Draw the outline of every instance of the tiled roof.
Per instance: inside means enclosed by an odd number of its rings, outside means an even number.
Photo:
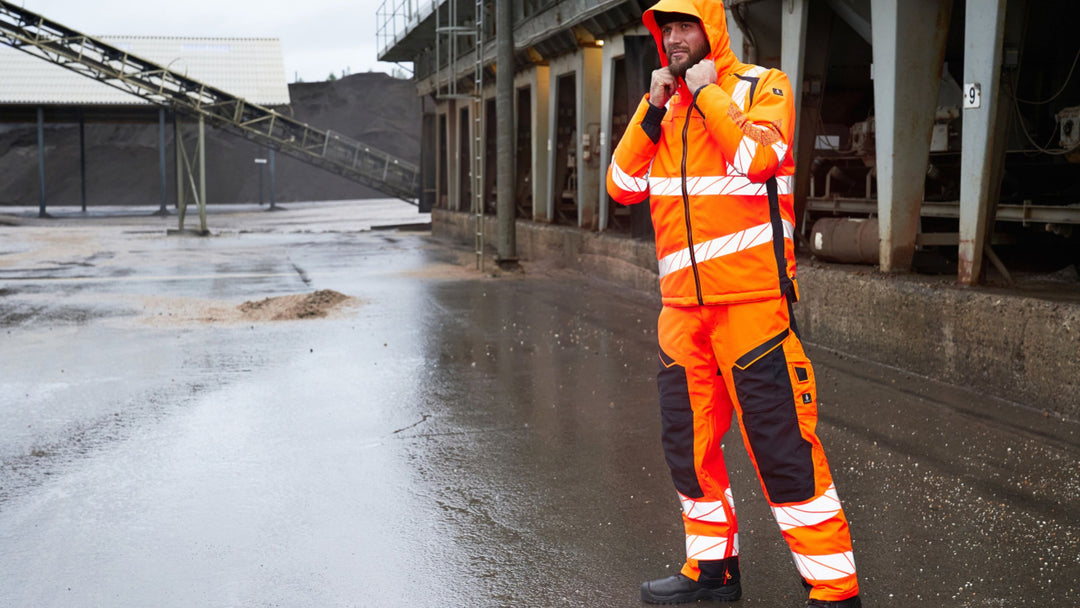
[[[276,39],[248,38],[204,38],[125,36],[99,36],[98,40],[256,104],[267,106],[284,105],[290,102],[280,41]],[[72,104],[140,105],[149,103],[137,97],[6,45],[0,43],[0,104]]]

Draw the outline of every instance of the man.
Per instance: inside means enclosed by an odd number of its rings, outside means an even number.
[[[663,306],[659,319],[659,385],[664,451],[683,509],[687,559],[679,574],[642,584],[642,600],[652,603],[682,603],[701,599],[734,600],[741,598],[737,524],[721,443],[735,411],[749,455],[808,593],[808,606],[854,608],[861,607],[848,527],[816,429],[817,414],[814,372],[800,342],[790,307],[796,299],[792,186],[794,163],[790,150],[796,121],[790,82],[782,72],[740,63],[729,47],[723,4],[718,0],[662,0],[643,14],[643,22],[656,39],[661,65],[614,153],[607,180],[609,194],[623,205],[649,200],[655,232]]]

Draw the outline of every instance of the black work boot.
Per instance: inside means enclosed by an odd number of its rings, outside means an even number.
[[[808,601],[806,605],[808,608],[812,607],[825,608],[861,608],[862,606],[861,601],[858,595],[839,601],[829,601],[812,599]]]
[[[692,602],[703,600],[736,601],[741,598],[741,586],[739,582],[718,586],[707,586],[680,573],[672,576],[643,583],[641,589],[641,599],[647,603],[660,604],[675,604]]]

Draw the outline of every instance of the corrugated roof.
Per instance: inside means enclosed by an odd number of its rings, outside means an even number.
[[[280,40],[267,38],[199,38],[132,36],[99,36],[101,41],[254,103],[265,106],[286,105],[290,101]],[[143,105],[149,102],[4,44],[0,44],[0,104],[74,104]]]

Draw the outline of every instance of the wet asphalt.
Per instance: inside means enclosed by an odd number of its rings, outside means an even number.
[[[531,263],[522,272],[476,271],[471,255],[432,238],[412,207],[385,205],[295,205],[271,215],[252,208],[210,215],[211,237],[166,236],[176,218],[104,216],[0,223],[0,607],[640,606],[640,581],[677,572],[684,557],[679,507],[660,449],[655,377],[657,297]],[[852,529],[865,606],[1080,607],[1080,424],[1041,417],[1036,403],[1012,405],[810,345],[819,384],[820,430]],[[802,607],[802,587],[737,436],[724,442],[739,516],[744,599],[732,606]],[[241,303],[326,289],[353,298],[323,318],[252,320],[236,312]],[[412,227],[369,229],[379,223]]]

